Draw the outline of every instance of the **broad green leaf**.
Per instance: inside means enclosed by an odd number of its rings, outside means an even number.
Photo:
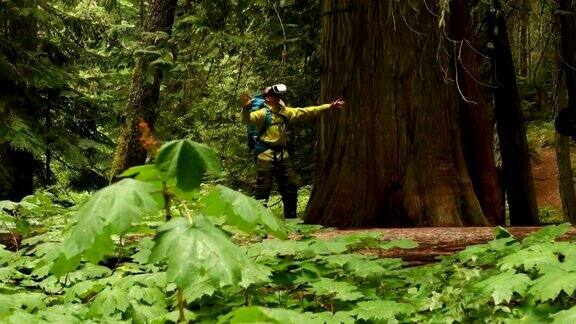
[[[247,233],[253,233],[259,224],[265,227],[269,232],[282,239],[287,238],[286,229],[283,222],[275,216],[271,211],[256,200],[241,193],[221,185],[219,185],[202,200],[205,214],[211,216],[220,216],[225,213],[227,223]]]
[[[108,287],[99,293],[98,294],[90,305],[90,314],[93,316],[100,315],[104,317],[108,317],[118,311],[122,312],[126,311],[129,306],[129,299],[126,293],[120,289]]]
[[[311,313],[303,313],[316,321],[327,324],[352,324],[356,323],[356,319],[351,316],[351,312],[347,311],[339,311],[333,314],[331,312]]]
[[[125,171],[120,175],[123,177],[129,177],[134,178],[137,180],[145,181],[158,180],[162,180],[162,173],[158,170],[154,164],[147,164],[145,165],[141,165],[132,167]]]
[[[358,303],[357,305],[350,313],[360,320],[392,321],[392,322],[396,320],[398,315],[409,315],[415,312],[416,310],[413,305],[387,300],[375,300],[373,301],[366,301]]]
[[[109,236],[114,234],[118,235],[126,232],[134,222],[138,222],[146,212],[158,212],[164,203],[159,187],[149,183],[132,179],[124,179],[95,193],[80,209],[77,213],[77,223],[71,228],[68,238],[63,241],[59,258],[56,262],[61,264],[53,266],[53,272],[60,274],[75,269],[74,265],[68,267],[64,266],[70,260],[74,260],[83,253],[94,262],[101,260],[104,255],[111,252],[113,245]]]
[[[523,297],[531,281],[527,274],[517,273],[513,270],[507,270],[507,271],[494,275],[490,276],[486,279],[475,284],[475,286],[491,296],[497,305],[503,302],[510,302],[514,293],[517,293]]]
[[[358,277],[365,278],[373,276],[378,276],[383,275],[387,270],[380,264],[381,260],[374,260],[371,258],[366,256],[355,254],[342,254],[340,255],[331,255],[321,258],[327,261],[329,265],[333,266],[336,265],[343,268],[348,272],[352,273]],[[397,264],[398,260],[394,260],[394,264]]]
[[[244,307],[238,308],[227,314],[220,317],[218,323],[273,323],[284,324],[323,323],[320,321],[315,321],[306,315],[293,310],[283,309],[278,309],[255,306],[248,307]]]
[[[167,312],[166,308],[161,305],[157,304],[145,305],[134,301],[130,301],[130,306],[126,313],[132,321],[132,323],[138,324],[143,323],[150,323],[154,320],[166,316]],[[194,318],[187,318],[187,320],[191,320]]]
[[[183,296],[187,302],[192,302],[197,300],[205,296],[211,296],[215,293],[218,288],[210,277],[206,275],[201,277],[199,276],[195,276],[195,281],[183,290]]]
[[[11,211],[16,209],[19,205],[17,202],[15,202],[8,200],[1,200],[0,203],[0,212],[4,210],[8,210]]]
[[[346,282],[336,281],[332,279],[328,278],[321,278],[318,281],[310,283],[309,286],[308,291],[318,296],[323,296],[332,297],[338,300],[347,301],[352,301],[360,299],[365,296],[358,291],[356,286]]]
[[[150,261],[155,262],[166,260],[168,280],[176,283],[180,288],[185,288],[194,282],[196,276],[206,275],[216,282],[218,286],[237,285],[243,280],[242,270],[252,262],[240,248],[230,241],[228,237],[220,230],[215,227],[209,222],[197,216],[192,223],[183,218],[177,218],[160,227],[154,240],[155,244],[150,255]]]
[[[327,241],[329,240],[313,240],[309,246],[312,251],[318,255],[324,255],[339,254],[347,251],[349,245],[345,241],[339,240]]]
[[[554,300],[563,291],[569,296],[573,295],[576,288],[576,272],[569,272],[555,268],[551,268],[543,275],[537,279],[534,280],[533,286],[529,289],[528,293],[534,296],[536,300],[544,302],[548,300]]]
[[[564,223],[557,225],[550,225],[543,228],[539,230],[535,233],[529,235],[523,239],[522,244],[525,245],[529,245],[542,242],[550,242],[563,235],[570,229],[570,223]]]
[[[276,239],[269,240],[265,240],[259,243],[252,244],[248,250],[248,254],[253,257],[264,256],[274,257],[279,256],[299,256],[304,254],[308,254],[312,257],[315,255],[309,246],[310,242],[308,241],[282,240]]]
[[[73,301],[78,298],[82,298],[90,293],[97,293],[103,290],[106,286],[93,280],[86,280],[77,283],[66,290],[64,297],[65,302],[69,303]]]
[[[152,320],[152,324],[163,324],[168,322],[171,323],[178,323],[179,319],[179,311],[180,310],[176,309],[158,318],[153,321]],[[193,312],[185,308],[184,311],[185,319],[189,322],[193,322],[197,317],[197,315]]]
[[[154,245],[152,238],[148,237],[146,237],[139,242],[137,246],[137,251],[136,253],[132,255],[132,259],[136,262],[140,264],[146,264],[149,258],[151,251],[151,250]]]
[[[21,292],[23,293],[4,294],[0,293],[0,314],[5,311],[9,309],[15,310],[20,309],[25,309],[29,312],[40,309],[44,309],[46,306],[44,301],[47,296],[41,293],[33,292]]]
[[[0,266],[7,264],[15,257],[15,253],[12,252],[5,249],[5,246],[4,246],[0,244]]]
[[[554,243],[547,243],[540,243],[529,246],[509,255],[505,256],[499,263],[501,269],[504,270],[517,268],[522,265],[526,271],[528,271],[534,268],[541,269],[542,267],[546,267],[550,265],[560,263],[555,252],[555,248]]]
[[[553,319],[552,324],[576,323],[576,306],[575,306],[571,308],[570,309],[561,311],[551,315],[549,316]]]
[[[166,143],[159,149],[155,164],[156,168],[164,173],[165,179],[171,178],[175,178],[177,187],[185,192],[192,191],[199,187],[205,173],[209,173],[216,174],[220,173],[220,167],[216,153],[205,145],[185,139],[183,140],[176,140]]]

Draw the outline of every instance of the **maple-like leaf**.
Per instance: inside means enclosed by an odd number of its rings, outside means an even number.
[[[270,233],[281,239],[285,239],[287,235],[284,223],[274,215],[271,211],[256,200],[241,193],[221,185],[218,185],[206,196],[202,200],[203,205],[205,206],[203,210],[206,215],[219,217],[225,214],[227,223],[247,233],[253,233],[259,225],[263,226]]]
[[[232,242],[223,232],[201,217],[196,217],[192,223],[184,218],[175,218],[158,229],[158,233],[154,240],[155,244],[150,255],[150,262],[166,261],[168,268],[167,275],[169,281],[173,281],[181,288],[185,288],[194,282],[196,276],[207,275],[219,286],[245,284],[252,283],[242,271],[248,267],[252,267],[262,272],[260,278],[270,274],[269,270],[252,265],[252,261],[246,256],[245,252]]]
[[[534,296],[536,300],[544,302],[548,300],[554,300],[563,290],[568,296],[572,296],[576,288],[576,272],[570,272],[556,268],[551,268],[546,270],[546,273],[540,277],[534,280],[533,286],[529,289],[528,293]]]
[[[338,300],[345,301],[352,301],[357,300],[363,297],[363,294],[357,290],[357,287],[347,282],[338,281],[328,278],[322,278],[315,282],[310,283],[309,286],[308,291],[318,296],[328,296]]]
[[[480,289],[491,296],[494,300],[495,304],[499,304],[503,302],[510,302],[514,293],[517,293],[523,297],[531,281],[527,275],[522,273],[517,273],[513,270],[507,270],[507,271],[494,275],[490,276],[486,279],[475,284],[475,287]]]
[[[366,301],[358,303],[357,305],[350,313],[355,316],[359,320],[366,320],[385,321],[392,322],[396,321],[396,317],[399,315],[409,315],[415,312],[416,308],[412,305],[388,300],[375,300],[371,301]]]

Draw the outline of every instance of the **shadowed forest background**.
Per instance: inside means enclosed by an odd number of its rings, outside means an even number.
[[[560,111],[576,117],[576,4],[570,0],[409,0],[403,1],[345,0],[0,0],[0,240],[1,300],[16,306],[0,306],[0,320],[75,320],[152,322],[268,320],[272,322],[351,322],[491,319],[498,322],[527,316],[537,321],[558,321],[576,316],[574,289],[576,253],[573,243],[553,241],[571,231],[567,224],[548,227],[532,236],[498,227],[491,242],[466,249],[429,266],[408,268],[385,252],[415,248],[416,244],[399,234],[392,241],[373,233],[323,235],[322,225],[341,228],[536,226],[576,221],[576,192],[573,179],[574,141],[556,132],[555,121]],[[241,93],[259,94],[265,86],[283,82],[290,89],[284,99],[292,107],[308,107],[342,98],[348,103],[344,110],[326,112],[315,122],[290,127],[288,149],[299,180],[299,222],[281,220],[281,198],[273,195],[268,210],[251,198],[256,179],[253,153],[249,150],[239,100]],[[562,278],[565,285],[544,289],[555,278]],[[575,130],[576,119],[558,118]],[[425,282],[431,273],[440,275],[433,284]],[[457,307],[451,304],[458,293],[464,294]],[[127,283],[115,289],[116,280]]]
[[[37,189],[50,187],[75,191],[99,189],[123,169],[145,162],[147,152],[140,146],[139,120],[147,121],[158,141],[187,137],[215,148],[226,171],[224,182],[249,193],[254,184],[253,158],[246,146],[244,126],[238,118],[238,95],[242,92],[257,93],[266,85],[282,81],[291,87],[286,101],[293,106],[307,106],[343,95],[351,107],[340,114],[330,113],[319,122],[291,128],[290,150],[303,187],[317,183],[307,215],[311,221],[340,226],[503,224],[506,211],[503,191],[507,191],[512,224],[536,224],[538,220],[530,163],[537,164],[542,154],[555,147],[563,158],[561,183],[569,181],[568,139],[555,137],[552,125],[555,114],[568,103],[567,85],[572,79],[570,41],[563,53],[562,38],[571,39],[571,24],[560,24],[567,4],[548,1],[478,2],[444,2],[434,12],[419,0],[390,8],[383,3],[319,3],[307,1],[270,2],[187,1],[162,7],[127,1],[41,3],[12,1],[3,4],[2,131],[1,198],[17,201]],[[560,205],[542,205],[548,214],[562,215]],[[563,202],[572,206],[574,193],[567,189]],[[152,17],[165,17],[146,20],[147,10],[161,10]]]

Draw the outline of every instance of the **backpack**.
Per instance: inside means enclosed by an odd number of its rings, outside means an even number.
[[[252,98],[251,104],[249,109],[250,113],[257,111],[261,109],[265,109],[266,113],[264,125],[261,129],[257,129],[257,127],[251,124],[247,123],[247,136],[248,146],[250,150],[255,152],[255,154],[259,154],[267,150],[268,146],[260,140],[260,136],[265,133],[266,129],[271,125],[272,121],[272,112],[266,107],[265,100],[263,95],[257,95]],[[282,106],[284,104],[281,100]]]
[[[264,128],[258,130],[256,126],[248,123],[247,126],[247,140],[248,146],[251,151],[255,150],[256,146],[259,141],[259,137],[263,134],[270,123],[272,118],[270,111],[267,109]],[[249,110],[251,113],[261,109],[265,107],[265,100],[263,95],[257,95],[252,98]]]

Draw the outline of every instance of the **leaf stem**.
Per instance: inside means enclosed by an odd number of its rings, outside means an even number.
[[[184,203],[185,204],[181,204],[190,223],[192,223],[192,216],[191,212],[186,204]]]
[[[166,219],[166,221],[170,221],[172,217],[171,210],[171,199],[172,197],[166,186],[166,183],[164,183],[164,187],[163,194],[165,202],[164,206],[164,210]]]
[[[177,289],[177,293],[179,312],[179,322],[184,322],[186,321],[184,311],[184,304],[183,293],[181,288],[179,288]]]
[[[250,295],[248,289],[244,289],[243,291],[244,297],[244,305],[246,306],[250,306],[251,304],[251,300]]]

